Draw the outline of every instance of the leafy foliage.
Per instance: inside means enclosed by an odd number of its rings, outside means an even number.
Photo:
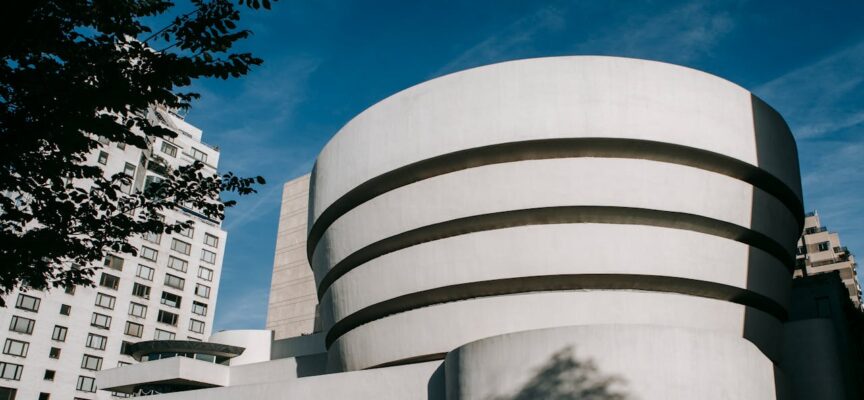
[[[196,78],[216,77],[224,79],[240,77],[263,61],[249,53],[232,52],[232,46],[252,33],[238,27],[241,8],[270,8],[269,0],[240,0],[237,5],[228,0],[188,0],[192,10],[182,15],[171,0],[32,0],[7,2],[0,16],[0,229],[0,298],[17,287],[41,289],[93,284],[94,264],[110,252],[137,253],[130,241],[135,235],[176,231],[192,221],[163,222],[159,212],[182,207],[221,221],[226,206],[235,204],[218,200],[223,189],[242,195],[256,192],[253,185],[265,183],[263,178],[241,178],[229,173],[219,177],[207,172],[200,161],[167,173],[166,179],[144,191],[128,193],[132,178],[124,174],[108,175],[91,160],[107,142],[137,147],[148,153],[155,138],[171,139],[178,135],[151,117],[154,109],[185,110],[199,94],[183,90]],[[180,15],[160,29],[148,26],[170,14]]]

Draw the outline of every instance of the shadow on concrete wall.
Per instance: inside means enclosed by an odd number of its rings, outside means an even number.
[[[626,383],[624,379],[616,376],[605,375],[600,372],[591,360],[580,360],[575,357],[570,346],[554,354],[548,363],[539,368],[536,374],[520,389],[513,395],[494,398],[494,400],[534,400],[538,399],[551,400],[625,400],[632,399],[627,393],[622,390]]]

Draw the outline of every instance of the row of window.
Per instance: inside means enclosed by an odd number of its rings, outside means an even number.
[[[168,155],[172,157],[176,157],[178,149],[178,147],[165,141],[163,141],[160,149],[162,153]],[[207,161],[207,154],[193,147],[190,147],[191,154],[189,155],[194,159],[206,163]]]
[[[138,338],[142,337],[144,328],[143,324],[127,321],[124,330],[124,334]],[[158,322],[174,326],[176,326],[179,317],[175,314],[161,310],[160,309],[158,316]],[[204,333],[205,326],[205,322],[193,319],[190,319],[188,329],[191,332],[202,334]],[[154,338],[157,340],[173,340],[176,335],[172,332],[166,331],[156,328]]]
[[[9,328],[10,331],[25,334],[32,334],[35,324],[35,320],[18,316],[12,316]],[[91,326],[103,329],[110,329],[112,317],[110,316],[94,312],[91,317]],[[158,322],[176,326],[179,318],[178,314],[173,313],[163,310],[159,310],[157,317]],[[52,332],[52,340],[64,342],[66,339],[68,328],[56,324]],[[141,337],[141,330],[144,326],[127,320],[126,329],[126,333],[136,337]],[[146,306],[131,302],[130,307],[129,314],[138,317],[142,317],[146,316]],[[93,346],[103,345],[99,350],[104,349],[104,343],[105,337],[100,335],[91,334],[88,337],[88,347],[97,348],[90,345],[92,340]],[[197,333],[203,333],[204,329],[204,322],[193,319],[190,319],[190,323],[189,330]],[[200,311],[206,314],[206,304],[193,302],[193,312]],[[128,333],[130,326],[133,326],[133,332],[139,332],[136,334],[132,334]],[[10,345],[8,339],[6,345]],[[134,328],[136,326],[140,327],[140,329]],[[4,354],[6,351],[4,346]]]
[[[108,274],[103,272],[100,277],[99,285],[113,290],[117,290],[120,282],[120,277]],[[166,274],[164,284],[174,289],[183,290],[185,286],[185,279],[171,274]],[[150,287],[137,282],[134,282],[133,287],[132,294],[136,296],[149,299],[150,291]],[[210,287],[196,282],[195,294],[204,298],[209,298],[210,294]],[[199,276],[203,279],[212,278],[213,270],[199,268]],[[152,279],[152,269],[146,266],[147,270],[143,270],[144,274]],[[104,307],[113,309],[113,302],[111,307]]]
[[[19,295],[16,302],[16,308],[28,311],[38,312],[42,300],[36,297],[20,294]],[[66,304],[61,304],[60,310],[60,314],[67,316],[71,314],[71,306]]]
[[[191,254],[191,244],[173,238],[171,249],[187,256]],[[141,246],[139,256],[144,259],[155,262],[158,260],[158,250],[145,246]],[[213,252],[206,249],[201,250],[200,260],[210,264],[215,264],[217,255]]]
[[[163,291],[160,300],[161,304],[176,308],[180,308],[182,301],[182,297],[173,293]],[[116,297],[99,292],[96,297],[95,306],[113,310],[115,305]],[[147,306],[142,304],[130,302],[129,314],[138,317],[145,318]],[[206,316],[207,310],[207,304],[196,301],[193,302],[192,312],[198,315]],[[145,292],[149,298],[149,287],[137,284],[148,289],[138,292]]]
[[[23,369],[22,365],[4,362],[0,362],[0,378],[12,380],[20,380]],[[76,389],[85,392],[96,392],[95,378],[84,376],[79,376],[76,385]],[[88,367],[84,369],[89,369],[98,371],[101,367],[102,358],[85,355],[82,364],[82,368]],[[50,370],[46,370],[44,377],[45,380],[54,380],[55,371]],[[40,393],[40,400],[48,398],[46,393]]]

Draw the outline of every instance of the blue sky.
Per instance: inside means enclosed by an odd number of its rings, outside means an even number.
[[[391,94],[431,78],[470,67],[520,58],[565,55],[613,55],[651,59],[684,65],[724,77],[756,93],[785,115],[798,141],[807,210],[817,209],[828,228],[841,233],[842,242],[864,258],[864,43],[864,1],[753,1],[478,1],[290,1],[282,0],[269,12],[244,12],[244,24],[256,33],[239,47],[265,59],[265,64],[240,81],[205,80],[194,83],[203,96],[186,119],[204,130],[204,141],[222,147],[220,169],[244,175],[264,175],[270,184],[229,212],[225,225],[229,235],[216,316],[215,329],[264,327],[282,182],[309,172],[318,151],[341,126],[359,112]]]

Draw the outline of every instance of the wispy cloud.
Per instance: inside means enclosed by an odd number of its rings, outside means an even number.
[[[828,226],[831,231],[839,232],[842,242],[860,255],[864,249],[864,211],[861,207],[864,188],[864,95],[864,40],[840,49],[806,65],[794,69],[755,88],[754,92],[780,111],[786,118],[798,141],[806,208],[819,211],[822,223]]]
[[[318,60],[300,57],[272,61],[243,81],[243,85],[238,94],[217,96],[203,88],[201,101],[196,104],[188,117],[192,123],[206,127],[205,139],[213,141],[223,148],[223,157],[220,161],[220,169],[244,173],[255,173],[284,163],[285,157],[290,155],[292,150],[273,145],[293,133],[288,130],[297,106],[306,100],[307,81],[320,64]]]
[[[214,331],[225,329],[264,329],[262,321],[266,321],[267,305],[268,299],[267,292],[254,287],[253,290],[244,290],[245,293],[240,294],[234,293],[230,295],[220,293],[220,300],[227,300],[229,296],[231,301],[219,301],[217,306],[218,310],[217,317],[214,323]]]
[[[690,2],[655,14],[648,13],[636,15],[627,19],[622,24],[614,24],[591,35],[587,40],[577,45],[579,51],[585,53],[615,54],[624,56],[653,59],[681,63],[687,63],[698,57],[711,54],[711,49],[727,34],[734,29],[734,21],[728,12],[716,9],[705,2]],[[716,2],[715,6],[726,2]]]
[[[262,175],[269,181],[256,195],[242,198],[236,207],[228,210],[226,221],[223,228],[231,232],[240,227],[278,209],[282,182],[311,170],[314,153],[292,129],[297,107],[306,100],[308,81],[320,64],[320,60],[304,57],[287,57],[271,60],[259,71],[254,71],[233,94],[215,94],[204,86],[195,88],[202,93],[202,98],[194,107],[187,118],[193,123],[205,129],[205,140],[221,147],[220,171],[233,171],[240,176]]]
[[[281,204],[282,184],[292,178],[308,173],[312,168],[313,160],[309,159],[301,162],[292,162],[293,168],[290,168],[275,176],[271,177],[267,185],[258,193],[254,197],[245,199],[235,208],[229,209],[226,215],[226,222],[223,226],[224,229],[230,232],[239,228],[247,224],[255,221],[279,208]]]
[[[864,40],[855,44],[835,52],[813,63],[800,67],[755,88],[754,92],[780,110],[789,120],[794,132],[799,139],[813,138],[830,134],[834,132],[864,124],[864,101],[860,98],[864,88]]]
[[[474,45],[463,52],[432,74],[436,76],[492,62],[500,61],[502,56],[513,54],[518,47],[530,46],[537,35],[545,32],[562,30],[565,26],[565,20],[561,9],[553,5],[547,5],[526,16],[519,18],[487,38]]]

